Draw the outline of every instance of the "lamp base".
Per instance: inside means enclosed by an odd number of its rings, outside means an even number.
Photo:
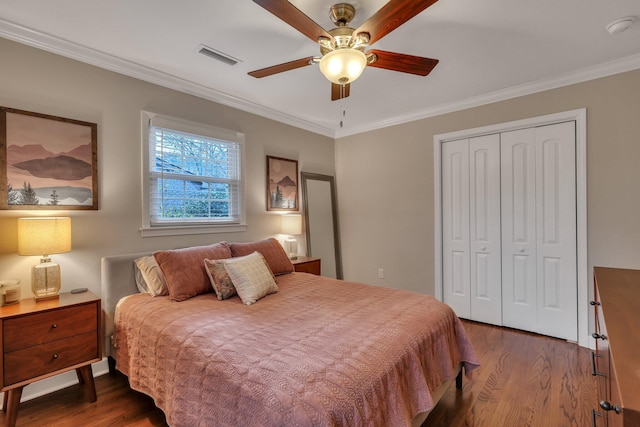
[[[50,261],[50,258],[44,257],[41,261],[41,263],[34,266],[32,272],[32,278],[31,287],[36,301],[40,301],[59,298],[58,294],[61,288],[60,271],[59,265]]]
[[[298,258],[297,253],[298,253],[298,249],[297,240],[291,238],[284,240],[285,246],[285,250],[290,260],[295,260]]]
[[[52,300],[59,299],[59,294],[54,294],[56,295],[42,296],[34,296],[34,300],[37,302],[49,300]]]

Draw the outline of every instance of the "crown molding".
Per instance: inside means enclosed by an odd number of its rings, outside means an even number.
[[[333,138],[335,134],[334,130],[248,101],[210,88],[115,56],[60,38],[1,19],[0,20],[0,37],[4,38],[108,70],[131,77],[208,100],[267,118],[318,134]]]
[[[640,68],[640,54],[636,54],[627,57],[555,76],[550,78],[533,81],[454,102],[440,105],[407,115],[394,117],[374,124],[367,124],[344,130],[337,130],[334,138],[339,138],[397,125],[480,106],[558,88],[634,70]]]
[[[373,123],[367,123],[347,129],[336,130],[307,121],[210,88],[91,48],[4,20],[0,18],[0,37],[14,41],[131,77],[218,103],[315,133],[335,139],[397,125],[493,103],[625,72],[640,69],[640,54],[634,55],[545,79],[525,83],[458,101],[443,104],[406,115],[398,116]]]

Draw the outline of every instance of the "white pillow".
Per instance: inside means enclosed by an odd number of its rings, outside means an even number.
[[[135,267],[135,278],[137,287],[141,293],[148,293],[153,296],[157,296],[168,295],[168,288],[162,271],[153,256],[148,256],[139,258],[134,261]]]
[[[272,293],[279,292],[273,275],[264,258],[258,251],[242,257],[231,258],[222,260],[229,276],[239,296],[244,304],[249,305],[254,303],[261,298]]]

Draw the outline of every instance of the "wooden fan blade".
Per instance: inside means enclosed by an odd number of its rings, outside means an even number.
[[[436,2],[438,0],[391,0],[370,18],[354,31],[354,35],[365,32],[370,34],[369,44],[372,44],[400,26]]]
[[[375,54],[378,58],[373,62],[366,65],[369,67],[375,67],[423,76],[427,76],[439,62],[440,60],[415,56],[392,52],[377,50],[372,50],[365,53],[368,55]]]
[[[256,78],[260,78],[283,72],[303,67],[311,64],[314,57],[308,57],[268,67],[250,72],[248,74]]]
[[[333,37],[321,27],[306,15],[294,6],[289,1],[283,0],[252,0],[257,4],[287,23],[315,42],[321,37],[325,37],[333,41]]]
[[[331,83],[331,100],[334,101],[348,97],[349,97],[350,93],[350,84],[348,83],[344,85],[337,84],[333,83]]]

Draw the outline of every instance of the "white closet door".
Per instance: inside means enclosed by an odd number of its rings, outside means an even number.
[[[470,271],[471,307],[470,319],[496,325],[502,325],[501,280],[501,247],[500,198],[500,137],[497,133],[481,137],[471,138],[469,142],[470,192]]]
[[[577,341],[577,274],[576,231],[575,122],[569,122],[536,128],[536,149],[537,177],[536,181],[537,231],[537,301],[537,332],[570,340]]]
[[[571,340],[577,340],[577,285],[576,240],[575,145],[575,126],[573,122],[564,123],[503,133],[501,137],[502,175],[502,219],[503,319],[504,325]]]
[[[443,257],[442,261],[443,291],[444,301],[453,308],[457,315],[464,318],[470,318],[470,286],[469,231],[469,158],[468,139],[443,143],[441,154],[442,158],[442,208],[443,214],[442,225]]]
[[[536,273],[536,199],[535,128],[501,133],[501,169],[502,231],[502,281],[503,325],[531,331],[536,331],[537,300]]]

